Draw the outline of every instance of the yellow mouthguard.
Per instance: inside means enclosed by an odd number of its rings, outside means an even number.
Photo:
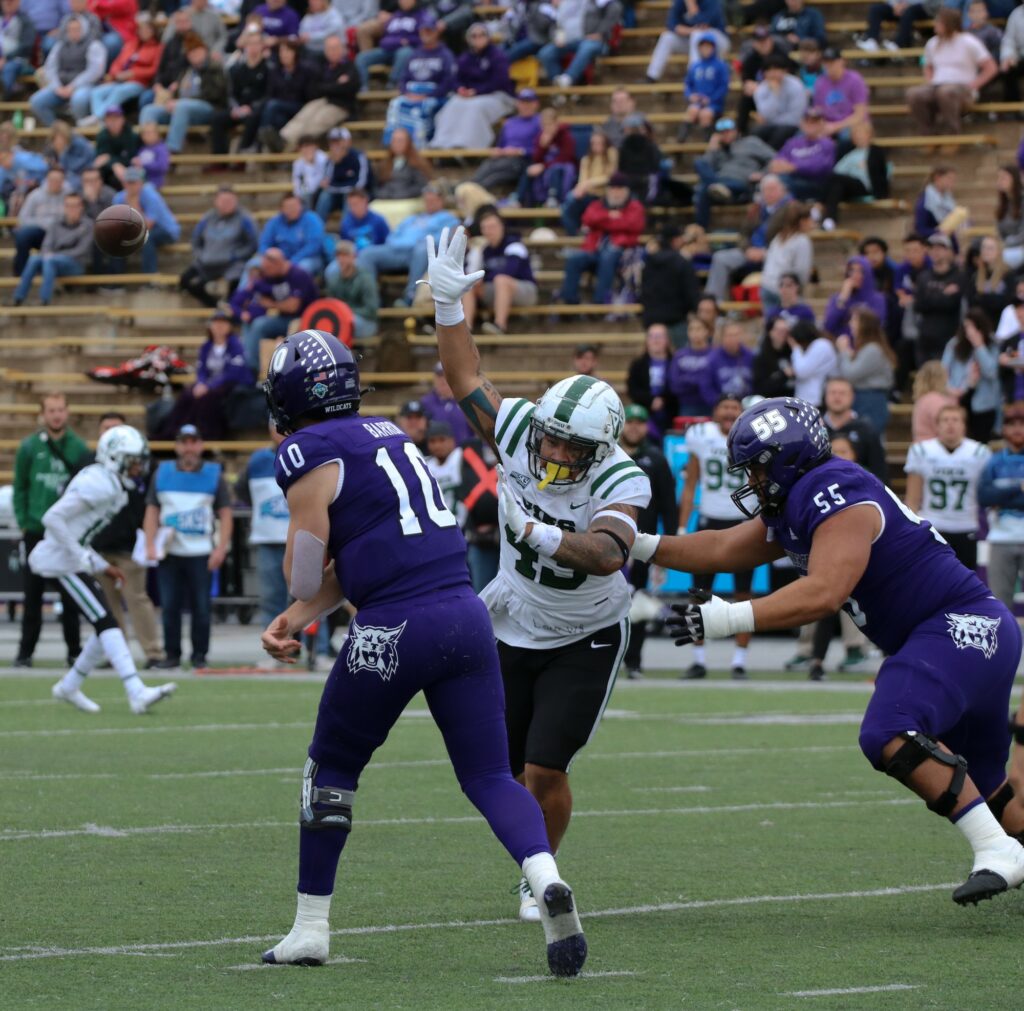
[[[546,475],[538,484],[538,490],[542,490],[548,486],[552,481],[559,479],[565,479],[569,477],[571,473],[570,468],[564,465],[548,462],[546,465]]]

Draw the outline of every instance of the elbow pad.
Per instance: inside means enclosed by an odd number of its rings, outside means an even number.
[[[289,577],[289,591],[293,597],[301,601],[311,600],[320,589],[323,579],[325,543],[317,537],[305,530],[298,530],[293,538],[291,571]]]

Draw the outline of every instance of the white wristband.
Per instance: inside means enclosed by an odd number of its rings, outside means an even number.
[[[751,601],[742,601],[729,604],[727,616],[730,635],[746,633],[751,633],[756,629]]]
[[[649,562],[657,551],[660,544],[661,536],[653,534],[638,533],[630,550],[630,556],[633,560],[643,562]]]
[[[531,531],[525,539],[527,544],[543,556],[552,557],[561,545],[563,534],[562,530],[554,525],[534,523]]]
[[[443,302],[435,300],[435,319],[437,324],[443,326],[454,326],[464,321],[465,318],[461,299],[453,303]]]

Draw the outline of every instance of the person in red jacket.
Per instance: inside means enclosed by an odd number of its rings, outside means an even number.
[[[115,59],[123,48],[136,37],[136,18],[139,12],[137,0],[87,0],[87,9],[100,20],[102,27],[102,40],[108,52],[108,61]]]
[[[92,125],[101,121],[109,107],[122,107],[139,96],[151,86],[156,74],[163,48],[157,36],[154,22],[148,13],[140,13],[136,19],[134,37],[125,43],[121,51],[111,65],[104,79],[92,89],[90,96],[91,115],[79,125]]]
[[[578,304],[580,279],[585,270],[595,273],[594,303],[601,304],[609,302],[613,283],[623,250],[637,246],[645,224],[645,212],[642,203],[631,196],[627,177],[622,173],[616,172],[609,178],[604,199],[591,202],[584,213],[582,223],[585,235],[581,249],[567,257],[561,298],[565,304]]]
[[[577,171],[576,146],[569,127],[561,122],[558,111],[553,108],[546,108],[540,113],[541,131],[535,143],[530,164],[520,179],[515,201],[524,206],[535,206],[560,207],[575,182]]]

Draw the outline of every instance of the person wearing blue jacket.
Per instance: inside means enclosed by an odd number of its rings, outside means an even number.
[[[346,208],[341,220],[339,232],[341,238],[354,242],[358,253],[367,247],[383,245],[391,231],[387,221],[381,214],[369,209],[369,195],[365,190],[356,188],[349,192]]]
[[[993,454],[983,470],[978,486],[978,504],[988,510],[989,531],[987,538],[989,549],[987,572],[989,586],[994,596],[1011,608],[1018,575],[1024,567],[1024,401],[1015,401],[1004,408],[1002,427],[1005,448]]]
[[[325,230],[323,220],[313,211],[306,209],[301,199],[293,194],[286,194],[281,200],[279,213],[267,221],[261,233],[257,252],[261,254],[271,247],[281,249],[287,259],[315,277],[324,270],[324,248]],[[253,266],[259,262],[258,254],[247,266]]]
[[[212,314],[207,326],[208,339],[199,349],[195,384],[182,390],[170,413],[160,426],[160,437],[173,439],[183,425],[194,424],[204,439],[222,439],[226,436],[225,399],[235,386],[253,386],[255,382],[254,374],[246,363],[244,347],[236,331],[237,321],[232,313],[218,310]]]
[[[117,193],[112,201],[114,205],[127,204],[140,212],[146,220],[149,236],[142,250],[141,273],[156,273],[158,267],[157,260],[157,247],[179,241],[181,234],[179,223],[159,192],[150,184],[145,181],[146,175],[144,168],[130,167],[124,171],[124,189]]]
[[[706,31],[697,38],[698,59],[690,63],[684,86],[684,97],[687,103],[684,122],[679,133],[679,140],[685,140],[690,128],[694,123],[704,130],[707,138],[713,130],[715,122],[723,113],[729,86],[730,66],[717,55],[718,50],[716,36]]]
[[[426,236],[433,235],[436,244],[444,228],[455,229],[459,223],[458,218],[444,207],[444,198],[440,189],[431,185],[423,190],[424,211],[407,217],[388,235],[383,245],[370,246],[361,249],[357,257],[357,268],[367,270],[375,279],[380,271],[408,272],[408,279],[402,296],[395,300],[395,306],[411,306],[414,297],[416,282],[425,275],[427,264]]]
[[[718,55],[724,55],[729,49],[729,43],[721,0],[673,0],[664,31],[660,34],[646,72],[648,82],[656,82],[660,80],[671,56],[688,52],[692,63],[697,58],[697,42],[699,37],[710,32],[716,39]]]
[[[802,39],[815,39],[823,49],[827,44],[824,18],[819,10],[805,6],[804,0],[785,0],[785,9],[776,14],[771,23],[771,32],[787,50],[795,49]]]

